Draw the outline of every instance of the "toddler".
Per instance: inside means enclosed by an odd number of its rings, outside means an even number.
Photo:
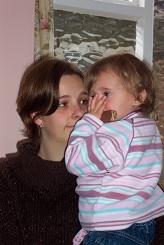
[[[88,112],[77,123],[71,134],[65,156],[67,168],[71,173],[78,176],[76,192],[79,194],[79,218],[82,228],[74,239],[74,244],[80,244],[82,240],[84,245],[91,245],[98,244],[105,245],[109,244],[118,245],[124,245],[133,244],[144,245],[149,244],[153,240],[155,229],[155,224],[154,219],[160,216],[164,215],[164,194],[158,185],[159,178],[161,173],[162,163],[162,145],[159,132],[156,124],[154,120],[150,119],[150,113],[154,110],[155,98],[155,91],[152,73],[147,64],[131,54],[118,54],[112,56],[106,57],[96,62],[89,70],[86,76],[86,82],[90,97]]]

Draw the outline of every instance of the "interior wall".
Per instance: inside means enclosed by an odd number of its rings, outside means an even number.
[[[16,112],[16,106],[15,104],[18,87],[22,73],[26,66],[33,61],[34,39],[34,0],[0,0],[0,157],[6,155],[4,153],[15,152],[16,148],[15,144],[21,136],[20,130],[22,125],[20,120]]]

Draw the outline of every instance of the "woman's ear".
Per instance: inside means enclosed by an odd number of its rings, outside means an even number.
[[[35,118],[36,114],[35,112],[31,114],[31,118],[32,118],[34,123],[41,128],[43,127],[43,120],[41,116],[37,117],[36,116]]]

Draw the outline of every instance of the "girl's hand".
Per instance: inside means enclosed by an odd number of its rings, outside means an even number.
[[[98,118],[101,119],[101,117],[103,113],[105,108],[106,100],[107,99],[106,96],[103,96],[101,97],[96,94],[94,97],[90,97],[89,102],[88,108],[88,112],[92,114]]]

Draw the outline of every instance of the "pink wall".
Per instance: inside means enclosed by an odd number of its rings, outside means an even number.
[[[27,65],[33,61],[34,39],[34,0],[0,0],[0,157],[10,152],[14,152],[16,149],[15,145],[17,140],[21,138],[20,130],[22,125],[20,120],[16,112],[15,102],[21,75]]]

